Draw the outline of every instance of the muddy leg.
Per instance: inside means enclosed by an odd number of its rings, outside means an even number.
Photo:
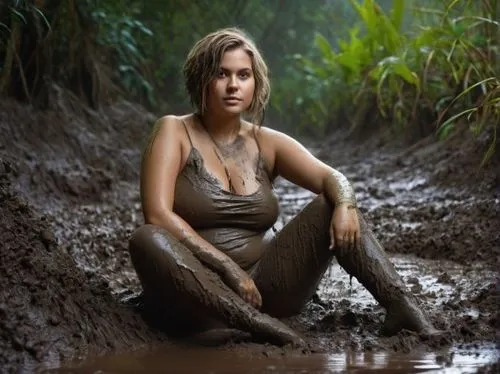
[[[145,225],[134,232],[130,240],[130,251],[132,262],[137,272],[142,285],[147,303],[154,305],[162,311],[166,312],[166,316],[172,315],[171,311],[186,313],[191,316],[210,317],[224,321],[231,327],[250,332],[260,338],[265,339],[276,344],[303,344],[299,336],[292,330],[278,320],[260,312],[242,300],[239,296],[223,283],[219,276],[201,264],[189,250],[165,230],[157,226],[151,225]]]
[[[354,250],[335,248],[335,254],[338,262],[348,273],[356,278],[388,312],[381,332],[387,335],[391,335],[404,328],[426,334],[433,334],[438,332],[432,325],[428,318],[420,308],[416,299],[407,288],[380,244],[375,237],[373,233],[368,227],[361,213],[358,211],[361,229],[361,250]]]
[[[362,244],[360,250],[340,250],[330,251],[328,230],[332,213],[332,207],[321,194],[309,204],[275,236],[266,248],[262,258],[252,275],[263,298],[263,310],[275,316],[286,316],[297,314],[312,295],[329,264],[334,253],[342,267],[362,284],[387,311],[387,315],[382,332],[388,334],[393,334],[403,328],[430,334],[437,332],[419,307],[415,298],[406,287],[383,249],[367,226],[366,222],[359,211]]]
[[[333,256],[333,252],[328,250],[329,244],[328,228],[332,213],[332,207],[321,194],[310,203],[276,235],[266,247],[263,256],[255,270],[251,272],[252,276],[262,296],[263,302],[262,310],[276,317],[282,317],[297,314],[314,293]]]

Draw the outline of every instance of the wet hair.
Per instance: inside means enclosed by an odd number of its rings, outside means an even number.
[[[217,75],[220,67],[220,63],[225,52],[239,48],[243,48],[250,57],[252,61],[252,66],[255,82],[255,89],[253,99],[247,111],[252,122],[260,126],[263,122],[265,109],[269,100],[270,92],[270,84],[268,76],[268,68],[263,58],[255,44],[249,36],[243,31],[237,28],[224,28],[216,31],[205,36],[195,44],[189,53],[184,65],[183,70],[186,88],[192,103],[201,115],[206,111],[208,87],[210,83]]]

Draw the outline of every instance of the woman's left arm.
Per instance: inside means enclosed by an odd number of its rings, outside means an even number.
[[[347,248],[354,248],[360,245],[360,228],[354,191],[350,183],[343,174],[314,157],[306,148],[297,141],[286,134],[263,127],[260,133],[260,137],[268,164],[274,175],[279,175],[296,184],[317,194],[323,193],[335,208],[332,217],[330,226],[331,250],[336,246]]]

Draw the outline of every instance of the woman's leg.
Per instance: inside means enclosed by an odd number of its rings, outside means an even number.
[[[268,245],[261,260],[253,273],[254,280],[263,298],[263,311],[272,315],[281,317],[296,314],[311,297],[330,262],[334,254],[340,265],[352,276],[356,277],[361,283],[387,311],[383,332],[392,334],[403,328],[431,334],[436,331],[421,310],[416,300],[406,287],[381,246],[358,210],[361,232],[361,241],[360,250],[335,248],[334,252],[328,249],[330,241],[329,234],[329,226],[333,208],[321,194],[309,204],[291,221],[284,227]]]
[[[334,253],[328,249],[330,241],[329,236],[329,225],[332,214],[332,208],[323,195],[319,195],[310,203],[295,217],[281,229],[266,247],[263,255],[256,268],[252,272],[252,277],[263,299],[262,310],[274,316],[283,317],[298,314],[307,301],[311,298],[330,263]]]
[[[355,277],[374,297],[387,311],[386,317],[381,332],[386,335],[392,335],[404,328],[426,334],[433,334],[438,332],[420,307],[416,298],[407,288],[402,279],[389,259],[384,250],[368,226],[362,215],[358,211],[361,233],[361,251],[355,250],[336,248],[335,253],[338,262],[347,272]]]
[[[176,323],[180,317],[189,325],[200,325],[196,323],[201,319],[210,318],[223,321],[231,327],[250,332],[259,338],[265,339],[277,344],[302,344],[301,339],[296,333],[278,320],[258,311],[243,300],[225,284],[218,275],[203,265],[187,248],[164,229],[154,225],[145,225],[134,232],[130,240],[129,247],[131,258],[143,288],[147,308],[155,310],[155,315],[163,315],[165,319],[174,318]]]

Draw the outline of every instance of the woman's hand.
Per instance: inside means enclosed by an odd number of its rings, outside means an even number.
[[[227,265],[225,271],[223,275],[223,279],[226,284],[230,287],[244,300],[257,309],[261,307],[262,303],[262,299],[260,293],[257,288],[252,278],[242,269],[235,263]]]
[[[360,226],[356,208],[351,203],[341,203],[335,207],[330,224],[330,236],[331,240],[329,249],[333,250],[336,246],[344,249],[352,249],[356,248],[359,249],[360,245]]]

